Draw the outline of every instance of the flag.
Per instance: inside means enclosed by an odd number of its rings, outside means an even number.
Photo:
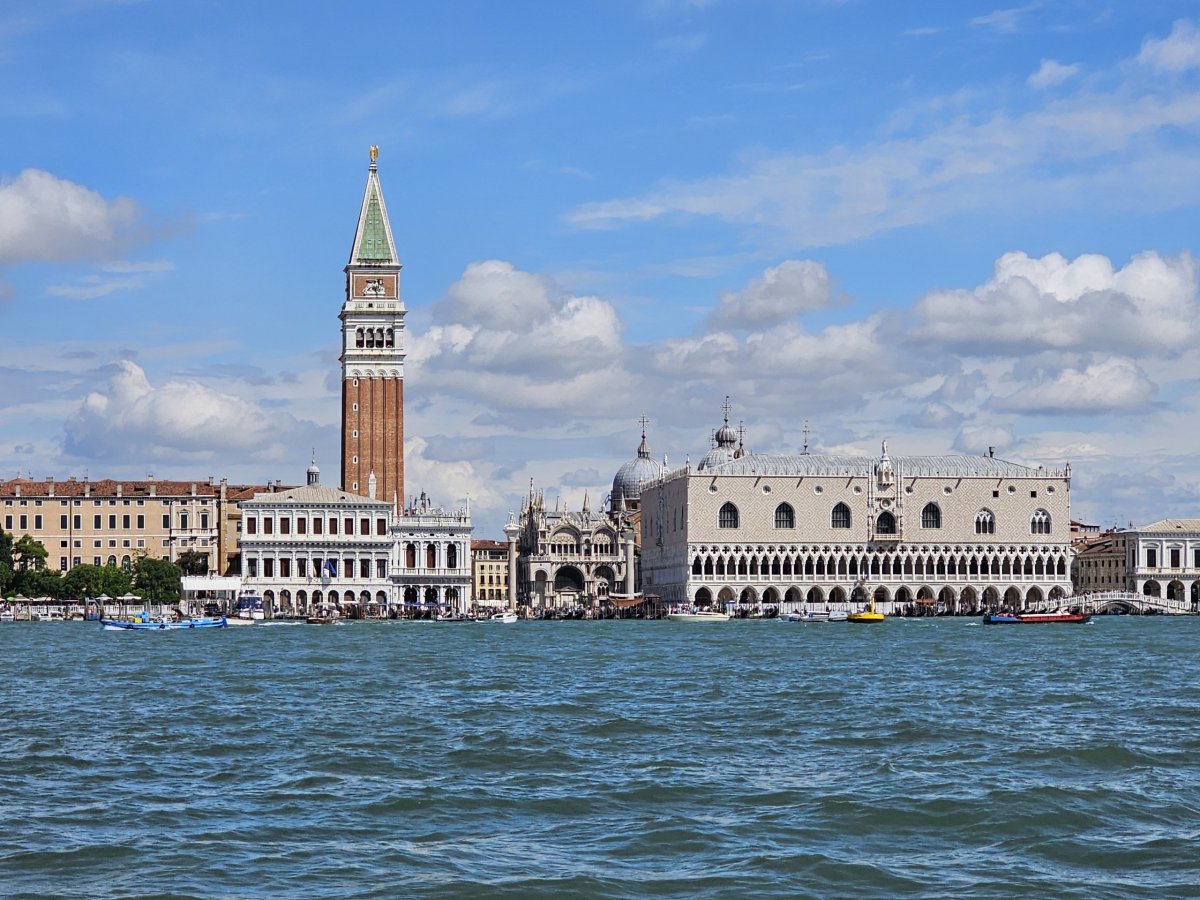
[[[330,577],[336,577],[336,568],[335,561],[331,558],[325,560],[324,569],[328,572]]]

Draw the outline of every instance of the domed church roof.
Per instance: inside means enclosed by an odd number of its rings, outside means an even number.
[[[614,478],[611,497],[611,505],[613,509],[627,508],[629,501],[636,501],[640,498],[641,486],[645,483],[662,475],[665,466],[651,458],[645,432],[645,421],[643,416],[642,438],[637,453],[637,457],[623,464],[618,470]]]

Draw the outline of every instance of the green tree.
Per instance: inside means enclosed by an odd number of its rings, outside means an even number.
[[[11,589],[13,578],[13,535],[0,529],[0,594],[7,596],[14,592]]]
[[[134,583],[139,594],[148,600],[164,603],[176,603],[181,597],[181,569],[172,562],[147,556],[143,556],[134,561]]]
[[[60,588],[60,592],[62,599],[77,601],[82,600],[86,597],[96,597],[105,592],[104,588],[105,578],[104,567],[87,564],[81,564],[75,566],[63,576]]]
[[[62,599],[63,581],[62,573],[52,569],[38,568],[16,573],[13,582],[15,591],[27,597],[41,597],[46,596],[57,599]]]
[[[176,564],[184,575],[199,576],[207,575],[209,568],[209,561],[208,554],[189,549],[181,553],[176,560]]]
[[[23,572],[31,569],[41,569],[44,565],[48,552],[42,544],[26,533],[12,547],[12,555],[15,569]]]

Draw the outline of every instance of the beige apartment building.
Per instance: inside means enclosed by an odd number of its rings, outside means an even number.
[[[265,488],[250,486],[230,486],[225,482],[146,479],[141,481],[93,480],[71,477],[63,481],[19,478],[0,482],[0,527],[19,538],[27,533],[47,550],[46,566],[65,572],[79,564],[127,566],[140,554],[173,561],[188,549],[207,557],[210,571],[223,574],[236,569],[239,519],[237,500]]]
[[[481,539],[471,541],[473,597],[475,604],[497,606],[507,604],[509,567],[507,542]]]

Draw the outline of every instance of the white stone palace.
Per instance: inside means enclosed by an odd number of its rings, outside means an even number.
[[[726,421],[715,435],[716,446],[694,467],[688,462],[641,487],[641,588],[671,604],[776,606],[782,613],[804,608],[835,608],[865,601],[869,593],[883,612],[967,612],[1004,605],[1014,609],[1036,607],[1071,594],[1070,468],[1030,467],[988,456],[890,456],[885,440],[878,458],[816,454],[776,455],[745,452]]]

